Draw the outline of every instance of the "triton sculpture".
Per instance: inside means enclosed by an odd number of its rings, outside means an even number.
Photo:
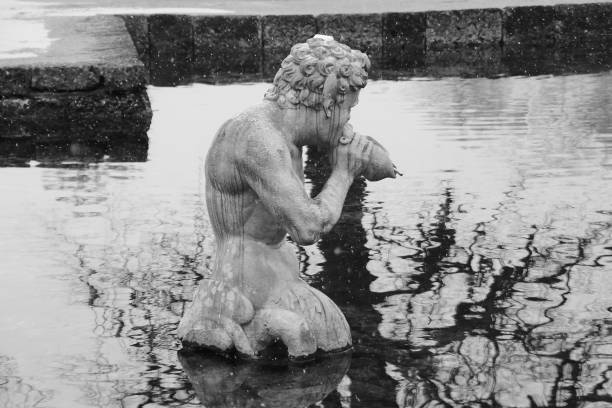
[[[354,132],[348,123],[351,110],[357,103],[360,90],[366,85],[370,61],[365,54],[335,41],[332,37],[317,35],[304,43],[296,44],[285,59],[262,103],[227,121],[218,132],[206,158],[206,201],[216,240],[216,257],[211,275],[201,281],[192,303],[179,325],[178,335],[186,347],[200,347],[226,352],[235,351],[248,358],[260,358],[272,344],[283,343],[290,358],[304,357],[319,351],[339,351],[351,347],[350,329],[342,312],[328,297],[299,278],[299,266],[294,248],[286,239],[287,232],[298,245],[312,245],[338,221],[348,189],[356,177],[364,176],[371,181],[394,177],[397,173],[384,148],[371,138]],[[315,146],[329,153],[332,171],[321,193],[312,199],[305,191],[302,152],[302,146]]]

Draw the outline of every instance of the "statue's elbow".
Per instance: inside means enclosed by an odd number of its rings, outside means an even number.
[[[305,246],[314,244],[319,240],[322,230],[319,226],[313,223],[311,224],[305,224],[297,226],[293,230],[291,234],[293,240],[299,245]]]

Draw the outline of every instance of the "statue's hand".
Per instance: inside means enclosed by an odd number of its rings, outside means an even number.
[[[340,139],[339,143],[336,147],[333,157],[333,161],[334,170],[345,171],[350,176],[354,178],[364,173],[368,166],[373,147],[373,143],[369,140],[367,136],[361,135],[353,132],[352,134],[346,132]]]

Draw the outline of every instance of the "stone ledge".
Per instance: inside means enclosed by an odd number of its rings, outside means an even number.
[[[146,89],[148,81],[148,71],[140,60],[132,40],[122,19],[114,16],[97,16],[93,17],[49,17],[40,21],[48,32],[48,38],[43,38],[40,42],[47,45],[39,49],[20,49],[17,41],[14,54],[20,58],[0,57],[0,139],[28,138],[36,141],[53,140],[103,140],[113,135],[128,138],[145,138],[152,116]]]
[[[262,17],[262,36],[261,44],[263,52],[262,55],[262,74],[267,77],[273,77],[279,68],[282,61],[289,53],[292,46],[299,42],[304,42],[317,33],[317,27],[314,15],[280,15],[278,16],[266,16]]]
[[[196,17],[192,19],[194,38],[194,71],[198,76],[208,77],[222,75],[258,74],[261,69],[262,47],[260,47],[260,19],[256,16],[216,16],[212,17]]]
[[[324,14],[316,17],[317,31],[321,34],[331,35],[338,41],[366,53],[371,59],[373,68],[380,68],[382,60],[382,14]]]
[[[272,15],[262,16],[174,16],[166,32],[159,33],[159,16],[123,16],[141,56],[150,57],[154,84],[169,85],[197,81],[214,82],[268,80],[272,78],[293,44],[303,41],[316,33],[333,35],[336,39],[369,54],[373,63],[373,78],[381,77],[383,71],[398,70],[408,75],[425,71],[452,74],[452,60],[458,61],[460,75],[504,75],[509,71],[500,69],[509,56],[526,54],[529,48],[564,47],[585,43],[591,49],[601,52],[602,46],[612,43],[612,2],[571,5],[494,8],[420,12],[400,12],[373,14]],[[164,37],[164,47],[175,53],[157,53],[160,34]],[[174,77],[159,80],[160,72]],[[483,52],[474,51],[475,48],[485,48]],[[181,56],[175,50],[183,50]],[[608,69],[605,63],[600,69]],[[191,48],[193,59],[188,55]],[[433,69],[426,70],[428,63]],[[178,29],[175,24],[184,24]],[[496,66],[501,70],[495,74]]]
[[[426,24],[427,24],[426,13],[385,13],[382,17],[382,64],[384,68],[401,70],[410,69],[424,65],[425,54]]]
[[[466,10],[440,11],[430,12],[426,13],[427,26],[425,35],[426,39],[426,50],[439,50],[449,48],[467,48],[477,46],[499,46],[502,40],[502,14],[500,9],[468,9]]]
[[[49,17],[42,21],[49,33],[50,43],[48,47],[36,50],[33,54],[30,50],[23,50],[32,56],[17,58],[0,58],[0,96],[25,95],[31,92],[48,91],[56,92],[83,91],[102,89],[109,92],[143,90],[148,81],[147,70],[138,57],[137,52],[122,20],[114,16],[98,16],[94,17]],[[21,51],[17,42],[15,52]]]
[[[7,97],[0,99],[0,139],[33,138],[38,141],[64,139],[101,140],[112,134],[120,134],[127,138],[145,138],[151,120],[152,114],[147,93],[138,93],[110,95],[99,92],[68,92],[66,93],[42,93],[32,94],[26,97]]]

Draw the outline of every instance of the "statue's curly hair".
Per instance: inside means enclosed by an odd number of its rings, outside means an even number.
[[[299,43],[293,46],[289,55],[283,61],[273,81],[273,87],[268,90],[264,96],[265,100],[276,101],[281,108],[296,108],[300,105],[317,110],[323,108],[329,117],[333,104],[342,102],[347,91],[356,91],[366,86],[370,61],[366,54],[335,41],[332,36],[316,35],[305,43]]]

